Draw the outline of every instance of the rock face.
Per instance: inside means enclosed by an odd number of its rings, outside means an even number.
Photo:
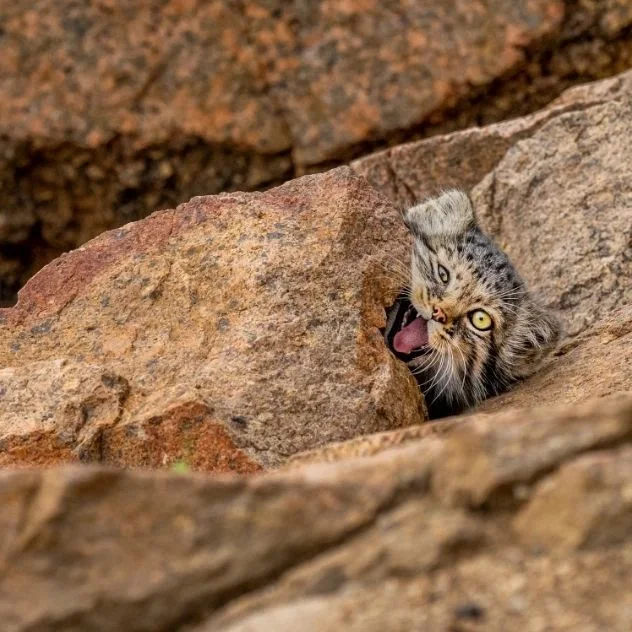
[[[528,117],[397,147],[319,176],[307,176],[266,192],[205,196],[102,235],[45,267],[22,289],[16,307],[0,310],[0,565],[0,617],[3,631],[304,632],[629,631],[632,627],[632,285],[632,152],[632,73],[568,92],[548,108]],[[202,146],[274,155],[282,169],[289,150],[304,165],[326,159],[359,141],[392,130],[399,115],[357,95],[393,93],[393,108],[404,103],[411,122],[519,64],[525,48],[565,28],[581,35],[589,24],[617,33],[629,23],[629,2],[577,3],[588,22],[571,22],[556,3],[468,3],[469,37],[454,58],[442,57],[442,30],[427,45],[448,83],[419,76],[418,92],[388,82],[410,58],[391,63],[403,33],[411,52],[424,47],[389,3],[298,3],[273,16],[275,3],[240,5],[245,22],[231,3],[165,2],[159,9],[174,18],[166,32],[154,32],[150,0],[138,11],[107,2],[68,6],[64,19],[44,0],[35,12],[12,10],[2,39],[10,42],[0,67],[27,69],[52,86],[61,72],[74,90],[23,95],[5,71],[14,98],[0,103],[1,126],[28,109],[9,135],[3,160],[31,159],[53,149],[44,142],[13,154],[15,138],[52,127],[72,141],[53,150],[68,153],[67,182],[75,182],[74,151],[126,150],[131,161],[148,150],[147,137],[168,144],[183,131]],[[437,189],[456,184],[470,189],[481,221],[510,254],[530,285],[564,321],[567,338],[540,373],[468,415],[426,425],[422,398],[407,368],[387,351],[382,336],[386,311],[405,283],[409,243],[398,209]],[[48,64],[24,61],[13,49],[20,38],[32,38],[48,51],[60,29],[91,45],[78,57],[62,46]],[[118,76],[108,50],[114,31],[99,32],[94,11],[130,23],[118,36],[145,54]],[[41,205],[0,224],[18,245],[60,201],[38,187]],[[223,53],[204,58],[176,45],[179,39],[216,38]],[[427,30],[444,8],[411,2],[410,11]],[[179,121],[157,99],[169,84],[175,90]],[[193,79],[215,77],[212,109]],[[477,28],[492,31],[497,48],[477,49]],[[459,73],[456,65],[477,50],[478,73]],[[461,22],[463,5],[457,1],[438,23]],[[248,38],[253,21],[270,19],[276,28]],[[74,222],[74,193],[67,193],[62,222]],[[392,48],[362,47],[375,30]],[[298,65],[285,53],[305,34]],[[156,153],[163,182],[171,167]],[[350,81],[347,60],[363,61]],[[85,93],[94,94],[96,106],[83,111]],[[56,187],[46,159],[36,163]],[[286,11],[301,18],[284,31]],[[97,59],[104,72],[90,76],[88,66]],[[249,109],[269,127],[250,125]],[[241,47],[226,23],[247,38]],[[243,66],[230,85],[220,79]],[[261,67],[255,102],[251,82]],[[93,172],[106,189],[114,181]]]
[[[532,288],[540,294],[548,305],[561,314],[568,336],[575,336],[632,301],[632,288],[627,280],[632,277],[632,193],[628,184],[632,175],[632,151],[626,139],[632,134],[632,73],[571,91],[550,108],[530,117],[479,129],[474,129],[403,146],[355,162],[352,167],[402,207],[442,187],[457,185],[470,188],[481,223],[508,252]]]
[[[563,630],[628,632],[632,625],[629,579],[632,569],[632,507],[629,484],[632,473],[632,400],[628,394],[568,407],[476,417],[443,436],[438,435],[370,457],[332,465],[314,465],[289,473],[246,478],[232,476],[213,478],[75,468],[0,473],[1,539],[0,615],[6,632],[92,630],[215,632],[319,631],[406,632],[413,630]]]
[[[76,459],[120,465],[163,467],[180,461],[193,469],[251,471],[277,465],[296,452],[364,434],[423,422],[421,394],[406,367],[387,352],[379,328],[385,326],[385,308],[399,291],[398,278],[388,273],[391,257],[404,258],[409,243],[397,210],[346,167],[321,176],[309,176],[263,194],[232,194],[195,199],[173,211],[166,211],[104,235],[47,266],[22,290],[16,307],[0,311],[0,464],[48,463]]]
[[[2,46],[0,73],[0,300],[11,301],[16,288],[48,260],[107,229],[198,195],[234,189],[251,189],[343,161],[371,146],[530,112],[553,99],[568,84],[611,75],[632,66],[632,5],[620,0],[533,0],[517,3],[513,0],[408,0],[340,0],[287,3],[281,0],[250,0],[244,3],[188,0],[135,0],[121,5],[110,0],[41,0],[35,8],[18,8],[8,0],[1,0]]]

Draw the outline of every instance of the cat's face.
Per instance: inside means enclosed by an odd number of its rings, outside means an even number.
[[[408,309],[393,332],[392,345],[395,351],[405,358],[418,380],[434,416],[459,411],[507,388],[515,381],[532,373],[552,349],[559,337],[559,328],[555,319],[528,294],[524,283],[508,258],[477,226],[469,197],[458,191],[449,191],[440,197],[411,208],[404,217],[413,237]]]

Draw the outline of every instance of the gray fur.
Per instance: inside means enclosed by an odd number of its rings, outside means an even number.
[[[405,221],[414,238],[412,253],[409,298],[421,316],[429,321],[429,352],[410,362],[429,403],[452,412],[474,405],[487,397],[504,391],[517,381],[533,373],[552,350],[560,338],[560,328],[556,318],[529,293],[524,282],[509,259],[477,225],[472,203],[465,193],[453,190],[411,208],[405,215]],[[483,310],[494,320],[490,331],[480,331],[472,323],[471,316],[477,310]],[[433,308],[439,307],[448,317],[448,322],[441,323],[431,320]],[[449,282],[442,282],[437,272],[439,263],[449,271]]]

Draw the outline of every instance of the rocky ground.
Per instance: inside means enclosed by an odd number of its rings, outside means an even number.
[[[33,5],[0,0],[2,49],[0,71],[0,302],[13,305],[16,290],[44,263],[106,230],[202,194],[259,188],[337,164],[374,149],[433,134],[513,117],[542,108],[569,86],[617,74],[632,66],[632,5],[626,0],[381,0],[333,0],[328,2],[149,0],[119,3],[108,0],[40,0]]]
[[[169,211],[161,205],[223,188],[251,188],[348,158],[374,145],[394,143],[403,128],[409,136],[503,117],[552,98],[567,84],[613,68],[628,55],[632,12],[627,1],[455,3],[449,12],[423,3],[358,2],[325,2],[317,13],[306,3],[227,3],[149,0],[125,11],[113,2],[55,3],[42,0],[35,11],[0,2],[5,53],[0,59],[2,157],[0,228],[6,264],[22,271],[124,219],[159,212],[101,235],[44,266],[21,290],[16,305],[0,310],[0,621],[7,632],[130,630],[134,632],[318,632],[629,631],[632,627],[632,188],[632,72],[567,90],[546,107],[515,119],[420,138],[266,190],[196,197]],[[513,390],[460,417],[431,422],[414,379],[382,342],[387,310],[399,293],[409,246],[401,208],[451,184],[469,189],[482,224],[510,254],[530,285],[564,322],[564,341],[543,370]],[[422,77],[407,66],[422,49],[429,57]],[[10,258],[33,239],[43,246],[39,254]],[[27,67],[40,79],[29,82],[17,72]],[[203,98],[213,68],[213,99]],[[215,182],[216,165],[227,172]],[[431,43],[414,39],[423,30]]]

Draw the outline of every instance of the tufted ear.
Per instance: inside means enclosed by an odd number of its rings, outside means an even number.
[[[440,237],[455,238],[470,228],[474,227],[476,223],[472,202],[466,193],[459,190],[453,189],[445,192],[438,197],[429,199],[409,209],[404,215],[404,222],[412,234],[420,238],[433,238]]]

